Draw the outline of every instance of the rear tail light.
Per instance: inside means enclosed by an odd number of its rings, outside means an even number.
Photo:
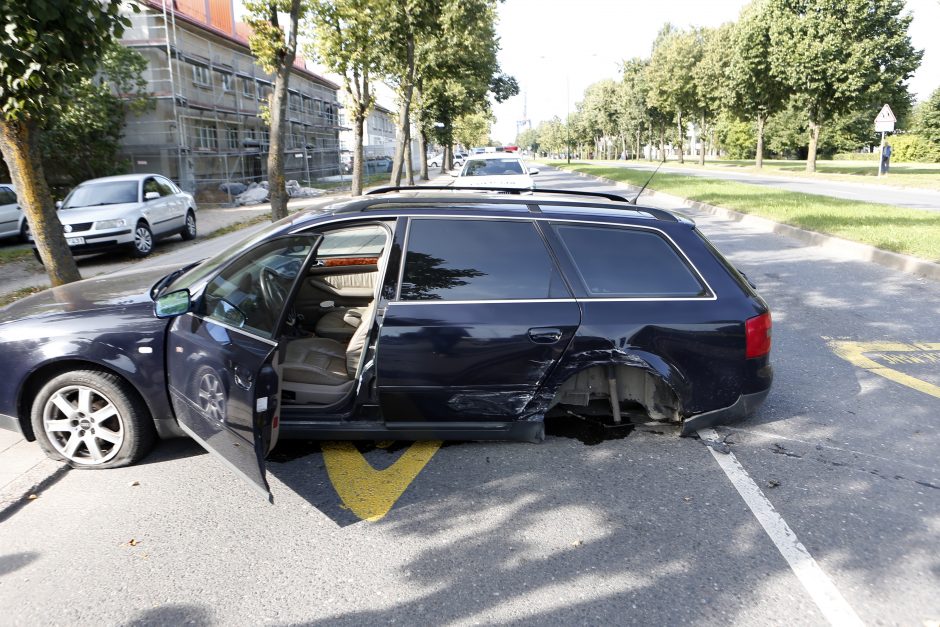
[[[748,319],[745,324],[746,336],[746,358],[752,358],[764,356],[770,352],[771,347],[772,321],[770,312]]]

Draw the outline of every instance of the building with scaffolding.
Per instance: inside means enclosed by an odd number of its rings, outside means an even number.
[[[183,189],[211,198],[225,182],[249,183],[266,179],[269,138],[268,125],[260,116],[273,89],[273,77],[256,64],[248,46],[249,27],[235,21],[232,0],[134,0],[140,11],[126,13],[131,22],[120,42],[144,55],[148,63],[145,75],[156,106],[143,114],[129,116],[122,141],[122,156],[128,160],[131,172],[158,172],[176,181]],[[337,99],[338,85],[305,68],[304,60],[298,57],[289,81],[287,147],[284,157],[286,178],[307,182],[338,174],[341,168],[339,135],[341,107]]]

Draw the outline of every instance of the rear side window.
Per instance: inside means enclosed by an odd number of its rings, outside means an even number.
[[[707,291],[675,249],[660,235],[645,230],[612,227],[554,224],[553,228],[560,238],[573,261],[588,294],[595,297],[699,297],[707,295]]]
[[[413,219],[410,223],[400,299],[407,301],[500,300],[566,298],[571,296],[534,225],[530,221],[483,220]]]
[[[4,187],[0,187],[0,205],[16,204],[17,200],[16,195],[8,188]]]

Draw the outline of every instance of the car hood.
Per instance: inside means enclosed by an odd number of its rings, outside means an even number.
[[[164,276],[178,267],[175,266],[162,266],[136,271],[83,280],[47,290],[15,302],[4,309],[0,310],[0,324],[7,323],[18,319],[46,317],[64,313],[75,313],[93,310],[138,308],[145,310],[152,309],[152,303],[149,292],[151,286]]]
[[[131,211],[139,209],[139,203],[118,203],[120,204],[105,205],[93,207],[80,207],[65,209],[58,212],[59,219],[63,225],[77,224],[119,218]]]
[[[461,187],[495,187],[518,188],[531,188],[534,184],[531,176],[525,175],[494,175],[492,176],[482,176],[460,177],[455,178],[454,182],[454,186]]]

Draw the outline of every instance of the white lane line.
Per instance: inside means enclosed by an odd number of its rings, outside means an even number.
[[[846,626],[860,626],[864,624],[785,521],[776,510],[737,459],[733,453],[721,453],[708,446],[711,453],[775,545],[814,602],[831,625]],[[715,429],[707,428],[698,430],[700,438],[712,442],[722,442]]]

